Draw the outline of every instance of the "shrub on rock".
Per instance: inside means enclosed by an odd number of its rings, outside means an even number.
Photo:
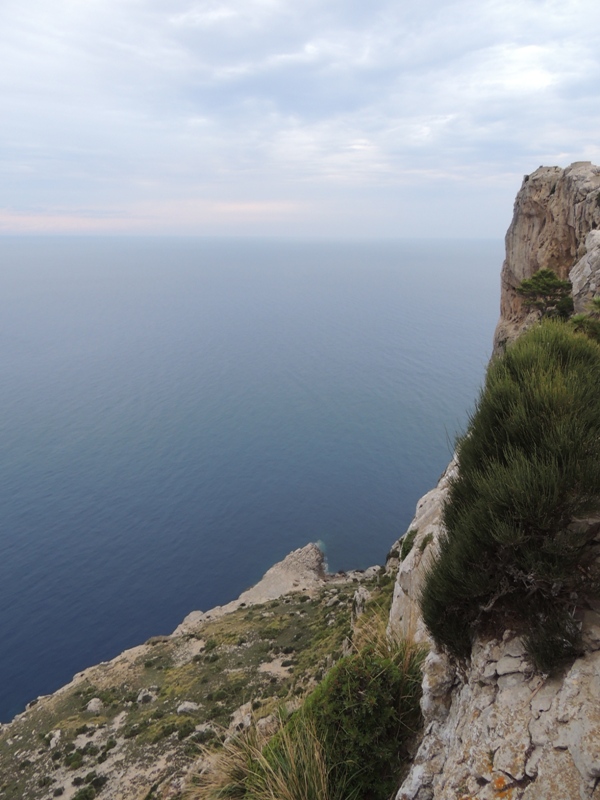
[[[575,522],[600,508],[600,346],[562,322],[547,320],[521,337],[506,353],[491,363],[486,380],[466,435],[458,442],[459,473],[451,485],[443,516],[446,532],[441,538],[439,552],[426,577],[421,602],[423,618],[436,643],[459,657],[469,657],[474,635],[487,629],[498,631],[504,626],[519,627],[525,635],[531,657],[538,668],[546,672],[577,651],[579,633],[574,614],[586,593],[598,593],[598,582],[593,565],[594,548],[589,527]]]

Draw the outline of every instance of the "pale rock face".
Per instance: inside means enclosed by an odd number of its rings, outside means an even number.
[[[430,639],[420,615],[418,601],[427,565],[437,551],[437,544],[441,531],[441,516],[443,503],[448,492],[450,481],[457,471],[457,463],[454,459],[443,474],[435,488],[419,500],[415,515],[408,530],[418,530],[411,551],[399,565],[388,626],[388,633],[398,638],[405,638],[429,644]],[[401,549],[402,539],[394,547]]]
[[[557,167],[541,167],[525,178],[515,202],[513,219],[506,235],[506,254],[501,277],[501,313],[494,340],[496,350],[504,343],[512,340],[535,320],[535,314],[528,314],[515,290],[522,280],[530,277],[541,268],[552,268],[562,279],[566,279],[574,266],[585,254],[587,235],[600,227],[600,168],[588,162],[576,162],[564,170]]]
[[[98,698],[92,698],[87,705],[86,708],[87,711],[96,715],[100,714],[104,707],[102,700]]]
[[[311,543],[292,552],[286,558],[269,569],[258,583],[240,595],[237,599],[223,606],[217,606],[208,612],[192,611],[174,631],[173,636],[184,635],[195,629],[200,622],[209,619],[216,619],[241,607],[264,603],[290,593],[303,591],[314,592],[326,584],[325,557],[318,545]]]
[[[398,793],[397,800],[444,800],[456,797],[484,800],[501,797],[511,800],[591,800],[600,777],[600,650],[591,651],[575,661],[563,677],[551,679],[534,672],[524,656],[513,654],[523,647],[520,639],[508,630],[502,641],[477,642],[469,668],[462,676],[449,659],[432,649],[425,662],[422,705],[425,733],[410,772]]]
[[[190,701],[184,701],[177,707],[176,711],[178,715],[187,715],[196,713],[200,708],[200,704]]]
[[[578,313],[586,311],[590,300],[600,292],[600,230],[592,230],[585,239],[585,248],[586,252],[569,273],[569,278],[573,286],[573,291],[575,310]]]

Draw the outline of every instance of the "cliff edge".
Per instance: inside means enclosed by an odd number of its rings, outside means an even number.
[[[403,548],[401,539],[396,548],[405,555],[399,566],[388,627],[390,633],[428,643],[430,650],[424,665],[422,701],[423,736],[412,766],[398,793],[397,800],[587,800],[598,797],[600,789],[600,602],[579,610],[578,620],[582,633],[582,654],[552,676],[538,673],[528,659],[523,641],[514,631],[506,630],[501,638],[477,637],[468,663],[458,663],[436,648],[423,623],[418,602],[427,570],[437,552],[442,531],[442,509],[458,465],[454,459],[434,490],[420,500]],[[580,161],[565,169],[544,166],[525,179],[516,199],[514,216],[506,237],[506,257],[502,271],[501,317],[495,335],[496,352],[537,320],[537,314],[525,311],[515,290],[521,281],[546,266],[572,282],[576,312],[584,310],[600,285],[600,167]],[[599,543],[600,519],[583,520]]]
[[[528,313],[515,289],[523,279],[531,277],[539,269],[550,268],[562,279],[568,278],[569,274],[591,249],[596,250],[600,241],[597,233],[588,239],[588,235],[600,228],[600,168],[589,162],[576,162],[564,169],[557,167],[541,167],[525,177],[515,200],[513,218],[505,238],[506,254],[501,273],[501,302],[500,317],[494,337],[494,352],[515,338],[536,319],[535,313]],[[577,312],[592,292],[589,279],[590,258],[581,266],[574,284],[574,297]],[[593,257],[592,270],[596,272],[598,259]]]

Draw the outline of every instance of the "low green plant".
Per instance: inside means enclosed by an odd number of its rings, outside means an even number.
[[[187,737],[194,733],[195,729],[195,724],[192,720],[187,720],[178,726],[177,731],[178,740],[182,740]]]
[[[411,551],[414,544],[415,539],[418,533],[418,529],[412,528],[405,534],[401,541],[400,560],[402,561],[408,556]]]
[[[351,785],[361,800],[387,800],[397,786],[407,759],[407,746],[413,739],[420,724],[421,669],[423,650],[406,642],[383,645],[380,638],[378,644],[368,644],[357,653],[343,658],[330,671],[322,682],[307,699],[297,718],[306,719],[312,724],[323,746],[331,785],[336,787]],[[294,719],[290,723],[293,731]]]
[[[87,786],[81,789],[73,796],[73,800],[93,800],[96,796],[96,790],[91,786]]]
[[[404,642],[399,645],[386,636],[378,614],[371,613],[371,624],[362,627],[361,648],[356,654],[342,658],[307,699],[301,709],[288,718],[281,714],[278,733],[266,743],[253,726],[225,743],[216,757],[212,752],[212,768],[196,776],[190,799],[215,800],[222,798],[253,800],[386,800],[396,788],[406,761],[406,747],[420,725],[421,664],[425,653],[421,648]],[[209,748],[201,747],[207,756],[211,755]]]
[[[452,482],[443,515],[446,534],[441,537],[439,554],[427,572],[420,603],[424,620],[436,643],[460,658],[469,658],[474,634],[489,629],[499,633],[506,625],[519,628],[526,638],[532,660],[545,673],[579,651],[579,633],[573,616],[584,595],[598,592],[598,581],[591,564],[592,549],[590,528],[574,523],[600,508],[600,346],[562,322],[547,320],[526,333],[489,366],[485,384],[466,434],[458,441],[459,474]]]
[[[575,331],[584,333],[587,336],[597,342],[600,342],[600,295],[591,299],[586,311],[578,314],[571,317],[570,323]]]

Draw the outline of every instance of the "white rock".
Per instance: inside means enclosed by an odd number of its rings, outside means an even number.
[[[146,704],[154,702],[157,699],[155,694],[148,689],[142,689],[138,694],[136,702],[139,704]]]
[[[359,586],[355,592],[353,600],[353,615],[355,619],[359,618],[364,612],[367,604],[371,597],[371,593],[363,586]],[[331,604],[330,600],[327,605]]]
[[[100,714],[104,707],[104,704],[100,698],[92,698],[88,703],[86,707],[86,712],[92,713],[96,715]]]
[[[197,712],[200,708],[200,704],[190,701],[184,701],[177,707],[176,711],[178,715],[184,715],[193,714]]]
[[[54,749],[59,743],[62,735],[61,729],[57,729],[50,732],[49,747],[50,749]]]
[[[252,703],[248,702],[239,707],[232,715],[232,720],[229,727],[229,730],[235,732],[250,727],[252,720]]]
[[[496,665],[496,671],[499,676],[520,672],[522,668],[522,659],[510,656],[505,656],[499,660]]]

